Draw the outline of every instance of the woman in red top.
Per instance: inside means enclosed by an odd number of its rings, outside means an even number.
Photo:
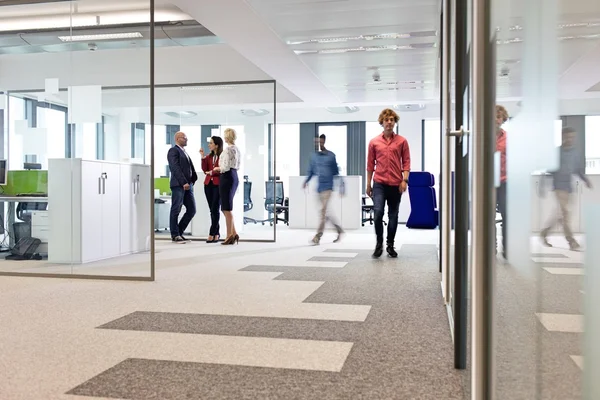
[[[199,149],[202,157],[201,167],[205,174],[204,186],[206,198],[209,206],[211,217],[211,225],[206,243],[214,243],[219,241],[220,235],[220,227],[219,223],[220,217],[220,203],[219,186],[220,176],[219,172],[214,171],[214,168],[219,166],[219,159],[223,149],[223,141],[219,136],[214,136],[210,138],[209,147],[210,152],[206,157],[203,149]]]

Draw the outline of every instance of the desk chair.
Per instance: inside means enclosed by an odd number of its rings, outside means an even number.
[[[362,226],[365,226],[365,222],[369,222],[372,226],[374,222],[374,205],[372,199],[365,195],[362,195]],[[387,222],[384,220],[383,222],[384,226],[387,226]],[[367,200],[369,200],[370,204],[367,204]]]
[[[248,176],[244,176],[244,213],[250,211],[253,207],[253,203],[251,198],[252,184],[249,180]],[[243,224],[252,223],[256,224],[258,220],[248,217],[244,216]]]
[[[282,181],[265,181],[265,201],[264,206],[266,211],[268,211],[270,217],[266,220],[260,221],[263,225],[268,221],[271,225],[280,221],[289,226],[289,199],[284,197],[284,187]],[[283,213],[283,218],[279,216]]]
[[[18,220],[23,221],[13,223],[13,228],[15,240],[15,243],[18,243],[21,238],[26,238],[31,237],[31,229],[32,211],[47,210],[48,202],[19,202],[16,209],[16,215]]]

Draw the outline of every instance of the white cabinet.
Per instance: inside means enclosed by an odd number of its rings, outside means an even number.
[[[130,165],[122,164],[120,167],[120,194],[120,231],[121,235],[120,246],[120,254],[127,254],[147,250],[149,246],[150,232],[150,209],[151,205],[147,198],[150,196],[150,170],[147,166],[141,165]]]
[[[48,260],[54,263],[84,263],[118,256],[144,250],[150,231],[150,174],[148,166],[75,159],[50,159],[49,163],[48,182],[48,213],[49,229],[52,234],[48,244]],[[146,227],[145,234],[141,231]]]

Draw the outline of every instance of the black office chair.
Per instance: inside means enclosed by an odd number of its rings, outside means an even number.
[[[249,180],[248,176],[244,176],[244,212],[247,212],[253,209],[253,203],[251,198],[252,184]],[[243,224],[252,223],[257,223],[257,220],[249,217],[244,216]]]
[[[17,242],[22,238],[26,238],[31,237],[31,228],[32,212],[39,210],[47,210],[48,202],[18,202],[16,210],[16,216],[18,220],[23,222],[13,222],[13,230],[15,238],[15,242]]]
[[[367,204],[367,196],[363,194],[362,199],[362,226],[364,226],[366,222],[369,222],[372,226],[374,222],[374,206],[371,200],[371,204]],[[383,225],[387,225],[387,221],[383,221]]]
[[[282,181],[265,181],[265,201],[264,205],[265,209],[269,214],[269,218],[260,222],[264,225],[267,221],[271,225],[280,221],[289,226],[289,199],[284,197],[284,187]],[[283,218],[279,215],[283,214]]]

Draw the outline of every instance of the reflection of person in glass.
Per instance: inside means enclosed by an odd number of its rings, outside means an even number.
[[[311,159],[307,178],[303,186],[305,189],[314,175],[318,176],[318,192],[321,206],[320,215],[320,222],[316,234],[312,240],[313,244],[318,245],[324,232],[325,225],[327,221],[331,222],[337,231],[337,237],[333,243],[339,242],[343,233],[341,226],[328,212],[328,206],[334,187],[334,178],[339,177],[339,170],[335,154],[325,148],[326,135],[322,134],[317,140],[319,151],[315,152]],[[343,180],[339,178],[340,184],[340,194],[344,195],[344,185]]]
[[[170,182],[170,186],[172,194],[171,200],[170,225],[170,230],[173,242],[181,244],[187,242],[183,235],[187,227],[194,216],[196,211],[196,207],[193,192],[193,187],[198,178],[192,161],[184,149],[187,144],[187,135],[183,132],[177,132],[174,137],[176,144],[168,152],[167,156],[169,168],[171,173]],[[185,206],[186,211],[183,217],[178,221],[182,206]]]
[[[213,171],[220,174],[220,180],[219,189],[221,201],[221,209],[226,219],[227,233],[227,237],[222,245],[231,245],[239,242],[239,237],[235,228],[232,211],[233,207],[233,200],[239,183],[237,170],[239,170],[241,163],[241,152],[235,144],[237,137],[236,130],[227,127],[224,132],[224,136],[225,142],[229,145],[223,151],[219,161],[219,166],[215,167]]]
[[[507,176],[506,171],[506,150],[507,146],[506,142],[507,138],[507,133],[500,127],[507,121],[509,117],[508,113],[503,106],[497,105],[496,108],[496,150],[500,155],[500,187],[497,188],[496,193],[496,199],[497,209],[501,216],[502,220],[501,224],[502,238],[502,253],[504,258],[507,259],[507,185],[506,180]]]
[[[384,209],[387,201],[389,219],[388,224],[386,251],[391,258],[399,256],[394,247],[395,236],[397,231],[399,210],[402,194],[406,191],[410,172],[410,152],[407,140],[402,136],[395,133],[394,129],[399,119],[397,113],[391,109],[385,109],[379,115],[378,122],[384,128],[383,133],[373,138],[368,145],[367,172],[367,181],[366,194],[373,199],[375,216],[374,221],[377,242],[373,257],[378,258],[383,254],[383,221]]]
[[[563,231],[571,250],[577,250],[580,246],[574,238],[570,225],[570,204],[572,189],[572,176],[577,175],[583,180],[588,188],[592,187],[590,180],[585,175],[585,162],[575,145],[576,137],[576,133],[574,129],[567,127],[562,130],[562,144],[560,148],[560,160],[559,169],[553,172],[553,180],[554,192],[559,204],[560,212],[560,218],[555,214],[547,227],[540,233],[544,244],[548,246],[552,247],[547,238],[549,231],[560,221],[562,223]]]
[[[209,146],[210,153],[206,157],[201,147],[200,152],[202,159],[202,169],[205,174],[204,186],[205,194],[210,211],[211,221],[207,243],[214,243],[219,241],[220,231],[220,196],[219,192],[220,174],[213,169],[219,166],[219,159],[223,150],[223,140],[217,136],[210,137]]]

